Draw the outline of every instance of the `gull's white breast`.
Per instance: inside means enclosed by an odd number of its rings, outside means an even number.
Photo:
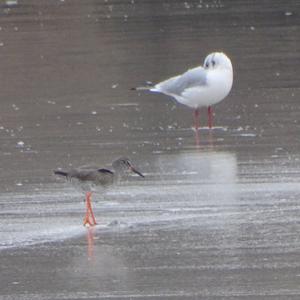
[[[233,75],[231,70],[225,69],[215,69],[207,71],[206,84],[192,87],[184,89],[181,94],[171,94],[177,101],[190,107],[195,109],[204,106],[208,106],[213,105],[223,100],[229,93],[231,89],[233,81]]]

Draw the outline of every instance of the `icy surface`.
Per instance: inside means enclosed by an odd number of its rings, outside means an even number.
[[[0,6],[1,107],[0,120],[0,299],[196,299],[295,300],[300,298],[300,229],[299,214],[300,175],[299,28],[299,6],[297,1],[238,1],[150,1],[146,0],[124,1],[41,1],[4,1]],[[192,111],[163,95],[132,92],[131,87],[157,82],[202,63],[205,56],[215,50],[224,51],[232,59],[234,70],[234,86],[229,96],[213,108],[215,114],[213,131],[207,128],[206,108],[200,111],[201,130],[197,134],[192,127]],[[88,164],[109,168],[113,159],[124,155],[130,157],[139,170],[145,174],[145,180],[135,176],[120,185],[93,195],[93,205],[99,226],[87,229],[82,226],[85,209],[84,196],[52,173],[55,168],[65,169]]]

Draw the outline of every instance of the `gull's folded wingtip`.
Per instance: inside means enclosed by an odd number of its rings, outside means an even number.
[[[60,170],[55,170],[52,172],[56,175],[67,177],[68,173]]]

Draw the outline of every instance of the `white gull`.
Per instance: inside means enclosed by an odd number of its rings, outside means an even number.
[[[199,66],[191,69],[180,75],[175,76],[149,87],[138,87],[133,89],[138,90],[149,90],[149,91],[162,93],[166,95],[174,97],[178,102],[194,109],[194,116],[195,128],[198,129],[199,125],[199,109],[202,107],[208,107],[208,127],[212,129],[212,110],[211,106],[223,100],[229,93],[231,89],[233,81],[233,70],[231,60],[223,52],[215,52],[210,54],[205,58],[203,66]]]

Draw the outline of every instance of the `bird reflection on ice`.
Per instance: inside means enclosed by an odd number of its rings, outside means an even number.
[[[87,227],[86,235],[87,245],[87,253],[88,259],[93,260],[94,258],[94,248],[95,232],[95,228],[91,227]]]
[[[160,155],[157,159],[156,163],[160,173],[165,177],[171,176],[170,179],[174,176],[181,177],[183,181],[189,180],[205,183],[230,183],[234,184],[236,182],[237,172],[237,162],[235,154],[228,152],[216,152],[218,151],[203,152],[195,150],[196,151],[189,151],[177,153],[176,154]]]
[[[173,154],[158,156],[156,162],[157,174],[160,178],[154,185],[161,186],[156,188],[157,194],[152,196],[158,198],[160,207],[168,210],[172,215],[170,219],[178,217],[185,220],[185,226],[188,226],[188,220],[196,220],[196,224],[210,224],[215,227],[218,224],[224,227],[239,210],[238,199],[237,170],[237,160],[235,154],[228,152],[203,152],[195,150]]]

